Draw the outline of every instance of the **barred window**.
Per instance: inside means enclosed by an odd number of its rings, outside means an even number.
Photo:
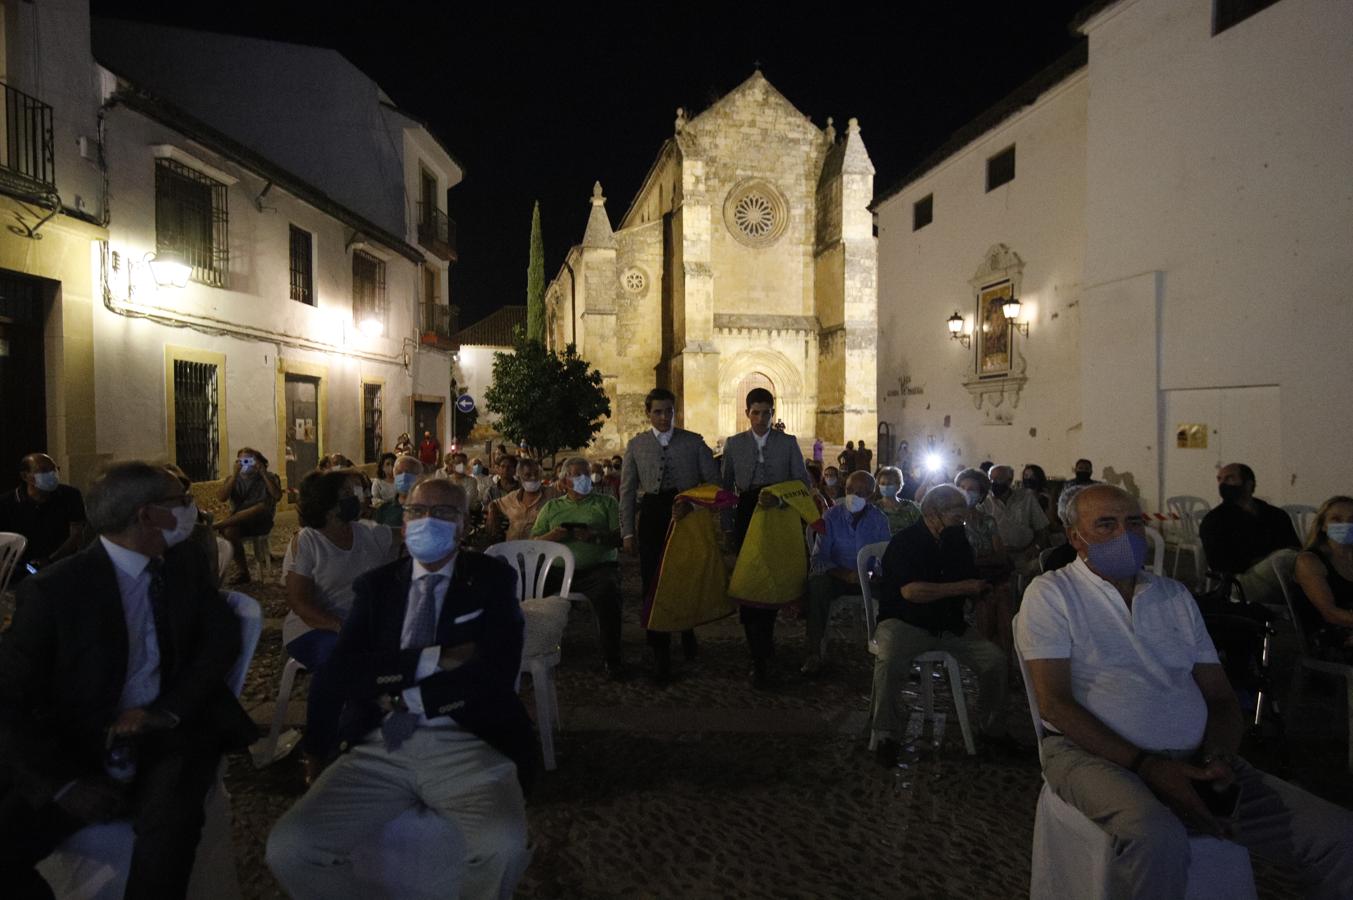
[[[316,302],[313,290],[313,265],[312,234],[293,225],[290,228],[290,296],[292,300],[315,306]]]
[[[157,253],[177,252],[192,269],[191,277],[197,281],[217,287],[225,287],[228,264],[228,218],[226,185],[172,159],[162,158],[156,160],[156,223]]]
[[[210,481],[218,478],[217,464],[219,449],[218,367],[210,363],[194,362],[180,359],[173,361],[174,392],[173,401],[175,418],[174,423],[175,459],[178,466],[194,481]]]
[[[353,320],[359,324],[374,320],[384,326],[386,294],[385,289],[385,265],[382,260],[361,250],[353,250]]]

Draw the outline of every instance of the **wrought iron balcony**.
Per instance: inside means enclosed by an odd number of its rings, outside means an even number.
[[[422,326],[420,332],[421,343],[445,349],[453,349],[452,334],[453,324],[450,306],[431,300],[422,303]]]
[[[418,239],[420,244],[435,255],[444,260],[454,262],[458,257],[456,246],[456,223],[444,212],[432,205],[420,200],[418,204]]]
[[[0,83],[3,93],[3,120],[0,124],[3,140],[0,144],[0,185],[8,189],[26,192],[48,194],[55,191],[53,121],[52,107],[6,84]]]

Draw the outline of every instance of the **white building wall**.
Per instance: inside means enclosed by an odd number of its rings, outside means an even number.
[[[1159,331],[1159,397],[1146,371],[1118,371],[1115,391],[1086,391],[1085,451],[1099,459],[1126,445],[1138,448],[1136,466],[1158,461],[1158,470],[1138,477],[1147,493],[1187,493],[1214,498],[1213,465],[1238,460],[1256,464],[1260,494],[1278,502],[1315,504],[1348,488],[1345,448],[1353,441],[1353,426],[1342,387],[1353,381],[1353,358],[1346,349],[1353,322],[1345,275],[1353,233],[1353,52],[1353,5],[1341,0],[1283,0],[1213,37],[1211,0],[1139,0],[1111,6],[1085,26],[1090,42],[1085,275],[1089,308],[1133,280],[1158,281]],[[1209,449],[1178,452],[1206,458],[1207,466],[1181,459],[1169,449],[1177,423],[1165,413],[1174,406],[1217,410]],[[1085,357],[1114,353],[1120,330],[1087,326]],[[1222,393],[1243,387],[1267,398],[1276,385],[1278,403],[1242,403],[1238,413],[1222,413]],[[1090,406],[1114,408],[1099,428],[1090,429]],[[1184,391],[1208,392],[1192,398],[1209,402],[1180,404]],[[1142,322],[1150,322],[1148,301],[1141,298]],[[1267,421],[1253,428],[1261,409]]]
[[[1018,466],[1031,462],[1043,465],[1051,475],[1069,474],[1080,451],[1080,362],[1077,339],[1084,244],[1086,76],[1082,69],[1044,94],[1037,103],[1001,124],[878,206],[879,325],[878,362],[879,421],[890,424],[896,440],[906,440],[915,454],[932,440],[950,465],[990,459]],[[997,407],[988,396],[979,410],[963,383],[975,366],[976,340],[968,350],[947,336],[946,319],[957,309],[971,328],[977,305],[971,280],[992,244],[1006,243],[1024,262],[1021,298],[1030,336],[1015,335],[1015,350],[1027,360],[1027,380],[1016,405],[1010,395]],[[986,193],[986,160],[1012,144],[1016,146],[1016,178],[1011,182]],[[913,232],[913,205],[927,195],[933,195],[933,223]]]
[[[458,386],[471,395],[477,406],[480,424],[496,421],[497,417],[489,413],[485,406],[485,394],[493,382],[492,374],[493,358],[495,353],[512,351],[512,347],[498,347],[463,345],[459,349],[456,369]]]

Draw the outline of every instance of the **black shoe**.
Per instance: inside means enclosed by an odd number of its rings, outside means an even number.
[[[670,646],[654,646],[654,653],[655,660],[654,679],[658,685],[664,686],[671,682],[671,659]]]
[[[696,636],[693,631],[689,631],[681,633],[681,641],[683,656],[686,661],[692,661],[696,659],[698,654],[698,644]]]
[[[877,741],[874,750],[876,761],[885,768],[891,768],[897,765],[901,747],[897,740],[890,738],[882,738]]]

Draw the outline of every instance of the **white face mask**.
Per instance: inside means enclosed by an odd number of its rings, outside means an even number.
[[[454,467],[454,472],[457,474],[464,474],[466,469],[465,464],[461,463],[457,463]]]
[[[858,513],[863,510],[867,502],[864,498],[854,494],[848,494],[842,500],[843,504],[851,514]]]
[[[537,493],[541,487],[541,483],[538,479],[534,481],[525,481],[521,482],[521,486],[524,491],[528,493]]]
[[[197,522],[198,510],[194,502],[186,506],[173,507],[172,512],[176,521],[176,526],[172,529],[161,529],[167,547],[173,547],[187,539],[190,535]]]

